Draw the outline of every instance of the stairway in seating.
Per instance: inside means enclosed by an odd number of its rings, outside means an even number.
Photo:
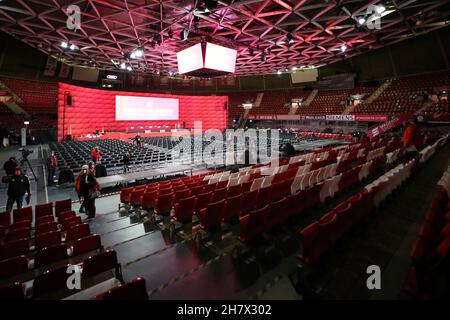
[[[309,106],[311,104],[318,92],[318,89],[314,89],[309,95],[306,100],[304,104],[304,106]]]
[[[261,92],[259,93],[258,93],[256,98],[254,106],[257,107],[259,107],[261,104],[262,100],[264,96],[264,94],[265,93]]]
[[[245,126],[247,122],[247,118],[250,111],[250,109],[244,109],[244,113],[239,119],[236,125],[236,128],[239,129],[243,129]]]
[[[377,99],[387,88],[391,85],[392,81],[390,78],[389,80],[387,80],[378,87],[365,101],[366,106],[367,105],[371,103]]]
[[[351,105],[348,105],[342,113],[342,115],[347,115],[352,113],[355,107],[355,105],[353,104],[349,104]]]
[[[434,105],[434,102],[430,100],[429,100],[425,102],[424,102],[422,106],[417,110],[413,113],[416,115],[420,114],[421,113],[430,107]]]
[[[5,92],[5,93],[2,97],[2,101],[10,110],[16,114],[23,114],[28,115],[28,113],[21,107],[16,103],[23,103],[23,100],[18,96],[1,81],[0,82],[0,90]]]

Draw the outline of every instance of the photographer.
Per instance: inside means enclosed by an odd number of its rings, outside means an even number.
[[[8,176],[12,175],[14,170],[19,164],[16,158],[14,157],[10,157],[8,161],[5,162],[4,167],[3,167],[7,176]]]
[[[7,190],[8,198],[6,208],[7,212],[11,212],[13,207],[14,203],[16,203],[18,209],[22,208],[23,200],[26,192],[27,196],[26,200],[28,204],[31,197],[30,184],[29,180],[27,176],[23,175],[22,171],[20,167],[14,167],[13,174],[3,179],[3,182],[8,183],[8,192]]]

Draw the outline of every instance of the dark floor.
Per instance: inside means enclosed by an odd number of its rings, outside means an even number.
[[[179,239],[175,241],[171,240],[167,230],[146,231],[142,223],[131,223],[129,218],[120,216],[118,210],[119,196],[115,194],[97,199],[97,217],[91,224],[91,230],[101,235],[103,246],[117,250],[125,281],[139,276],[145,278],[151,299],[302,299],[301,295],[295,291],[289,277],[295,273],[297,264],[295,256],[298,251],[281,254],[274,265],[266,268],[254,268],[252,264],[238,265],[232,257],[232,249],[240,244],[233,236],[221,243],[198,249],[193,241]],[[327,260],[315,285],[323,299],[402,299],[401,290],[409,264],[409,249],[434,192],[436,183],[444,171],[450,164],[450,148],[448,144],[392,198],[392,200],[371,217],[364,227],[357,230],[355,235],[344,240]],[[33,180],[34,198],[32,203],[58,200],[70,197],[75,200],[76,196],[72,186],[61,187],[47,186],[41,178],[37,184]],[[382,289],[374,292],[366,288],[366,267],[373,264],[380,266],[382,273]],[[321,215],[349,194],[341,196],[327,206],[314,211],[296,226],[291,226],[286,229],[293,232],[292,242],[298,242],[297,229]],[[43,176],[45,168],[40,165],[39,147],[32,160],[39,177]],[[270,251],[257,253],[258,259],[264,260]],[[1,204],[6,203],[3,188],[0,197]],[[2,151],[0,157],[1,161],[9,155]],[[254,274],[257,280],[248,281]],[[78,209],[79,204],[74,203],[74,208]]]

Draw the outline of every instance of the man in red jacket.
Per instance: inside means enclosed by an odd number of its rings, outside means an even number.
[[[54,177],[57,166],[57,159],[54,151],[51,151],[51,153],[48,160],[48,171],[49,169],[48,178],[48,184],[54,184]]]
[[[98,163],[101,160],[102,154],[99,150],[99,148],[97,145],[91,152],[91,158],[94,163]]]
[[[406,125],[403,132],[403,145],[405,149],[407,159],[411,159],[415,157],[421,146],[423,142],[421,131],[417,118],[415,118],[408,123]]]

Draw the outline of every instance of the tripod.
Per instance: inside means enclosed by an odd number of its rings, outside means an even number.
[[[24,174],[26,175],[26,169],[24,167],[24,164],[27,164],[31,171],[34,178],[37,183],[38,179],[29,161],[27,157],[22,157],[20,160],[20,166],[24,168]]]

